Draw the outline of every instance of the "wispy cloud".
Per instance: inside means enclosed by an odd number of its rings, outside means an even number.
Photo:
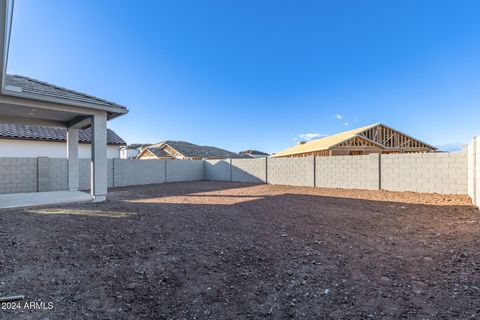
[[[344,122],[344,125],[347,126],[349,125],[349,122]]]
[[[339,120],[343,119],[343,116],[341,114],[337,114],[336,113],[335,118]]]
[[[296,141],[301,140],[309,141],[311,140],[321,138],[326,136],[319,133],[306,133],[304,134],[299,134],[295,139]]]

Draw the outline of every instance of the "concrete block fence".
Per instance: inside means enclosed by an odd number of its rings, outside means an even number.
[[[389,154],[373,154],[361,156],[312,157],[294,158],[233,159],[209,161],[205,161],[205,180],[210,180],[240,182],[253,182],[284,185],[332,188],[339,188],[402,191],[449,194],[467,194],[471,184],[468,165],[471,161],[466,150],[461,152],[441,153]]]
[[[480,204],[480,151],[477,138],[462,152],[404,154],[322,157],[237,159],[213,160],[134,160],[108,159],[108,187],[116,187],[171,182],[208,180],[273,184],[331,188],[343,188],[402,191],[450,194],[468,194],[476,204]],[[41,191],[68,190],[68,160],[64,159],[39,157],[41,158],[0,158],[0,193],[36,192]],[[80,159],[80,189],[90,189],[90,159]]]
[[[467,152],[440,153],[395,154],[387,155],[382,155],[381,160],[382,173],[381,184],[382,189],[397,191],[410,191],[428,193],[453,194],[467,194],[468,185]]]
[[[468,173],[468,194],[472,200],[474,204],[480,208],[480,137],[475,137],[469,145],[468,148],[468,163],[467,167]]]
[[[267,183],[267,158],[259,158],[255,159],[231,159],[231,177],[232,181],[240,182],[259,183]]]
[[[39,178],[43,184],[47,178],[44,172],[40,171],[41,175],[38,175],[38,167],[39,159],[35,158],[16,158],[12,157],[10,158],[0,158],[0,193],[34,192],[39,191],[37,185]]]
[[[315,187],[334,188],[369,189],[380,189],[380,154],[371,154],[364,156],[349,156],[327,157],[316,157],[315,168]]]
[[[68,190],[68,160],[64,158],[50,158],[46,157],[30,158],[16,158],[0,157],[0,194],[7,193],[39,192]],[[117,187],[183,181],[193,181],[204,180],[204,162],[200,160],[188,161],[166,160],[137,160],[107,159],[107,170],[108,188]],[[84,190],[90,189],[90,174],[91,166],[90,159],[79,159],[79,189]]]
[[[272,158],[267,160],[267,182],[270,184],[284,185],[301,186],[308,186],[315,187],[315,157],[304,157],[302,158]]]

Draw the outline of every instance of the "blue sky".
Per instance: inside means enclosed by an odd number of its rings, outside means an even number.
[[[128,107],[131,113],[108,124],[128,142],[154,143],[165,139],[183,140],[235,150],[252,149],[275,152],[295,144],[299,138],[330,134],[377,122],[382,122],[432,144],[443,146],[469,142],[472,136],[480,133],[480,1],[282,1],[278,0],[212,1],[108,1],[16,0],[8,69],[10,73],[25,75],[111,100]]]

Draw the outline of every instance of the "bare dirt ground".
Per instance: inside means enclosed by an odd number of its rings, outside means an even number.
[[[378,191],[360,191],[211,182],[197,182],[121,188],[112,191],[107,202],[0,211],[0,295],[25,294],[20,310],[0,310],[0,318],[9,319],[360,319],[472,319],[480,317],[480,215],[466,197]],[[53,303],[53,309],[39,310],[25,309],[23,302]]]

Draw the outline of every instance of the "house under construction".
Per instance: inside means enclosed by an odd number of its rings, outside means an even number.
[[[303,142],[285,150],[274,154],[270,157],[302,157],[314,155],[317,156],[359,155],[364,155],[372,153],[402,153],[435,152],[437,148],[387,126],[381,123],[375,124],[348,131],[307,142]]]

